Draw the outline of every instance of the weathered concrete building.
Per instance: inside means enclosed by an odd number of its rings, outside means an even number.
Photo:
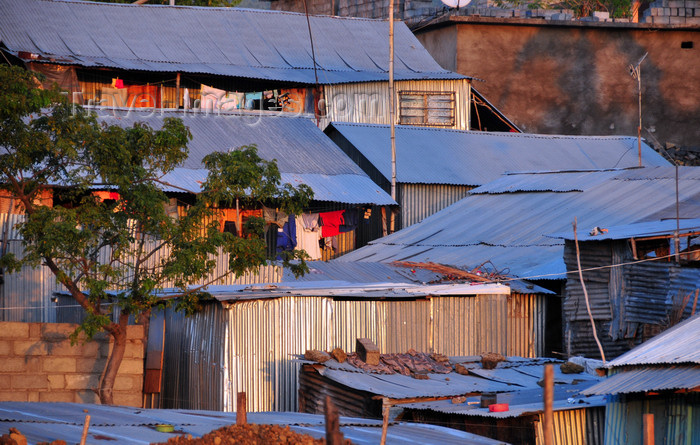
[[[435,19],[427,24],[413,29],[418,38],[443,68],[463,73],[485,81],[475,83],[476,88],[525,132],[557,134],[636,134],[639,123],[638,81],[630,75],[630,65],[636,65],[644,54],[649,53],[640,66],[641,80],[642,137],[660,146],[670,143],[685,147],[700,147],[700,59],[698,55],[700,40],[700,26],[691,24],[630,23],[483,17],[450,15]]]

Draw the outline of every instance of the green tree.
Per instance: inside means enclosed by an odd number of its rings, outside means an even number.
[[[175,309],[193,313],[207,296],[205,286],[193,287],[193,283],[211,280],[217,254],[221,251],[229,255],[229,273],[239,274],[266,263],[266,249],[260,220],[250,219],[248,237],[239,237],[219,231],[217,214],[219,208],[260,201],[296,214],[313,196],[308,186],[282,185],[276,162],[260,159],[255,146],[209,155],[203,161],[209,173],[199,192],[193,194],[186,211],[175,217],[167,212],[168,197],[162,190],[162,177],[187,159],[190,132],[180,119],[165,119],[163,127],[155,130],[141,123],[125,128],[102,124],[87,110],[72,105],[60,91],[39,89],[35,74],[16,67],[0,66],[0,186],[23,211],[26,218],[19,225],[24,247],[22,258],[6,254],[0,262],[10,273],[26,265],[34,266],[45,265],[85,311],[86,318],[73,335],[73,340],[87,339],[103,329],[113,338],[114,344],[97,391],[101,403],[112,404],[114,383],[126,346],[126,329],[129,317],[148,316],[153,308],[162,308],[175,304]],[[302,259],[291,266],[297,275],[306,271],[305,252],[295,251],[284,260]],[[167,285],[178,289],[177,298],[167,299],[156,297],[153,292]],[[97,187],[118,193],[118,199],[101,201],[91,192]],[[52,194],[52,206],[39,198],[48,192]],[[112,321],[114,307],[119,307],[118,321]]]

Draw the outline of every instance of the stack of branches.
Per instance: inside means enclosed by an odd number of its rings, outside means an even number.
[[[416,268],[429,270],[436,273],[442,274],[446,280],[454,281],[463,280],[483,282],[495,282],[509,279],[507,274],[507,270],[498,270],[491,261],[486,261],[475,268],[471,270],[465,270],[451,266],[430,262],[393,261],[391,265],[397,267],[404,267],[414,269]],[[487,271],[484,266],[491,264],[491,272]]]

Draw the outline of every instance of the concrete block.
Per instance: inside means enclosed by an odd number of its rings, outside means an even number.
[[[11,375],[7,374],[0,374],[0,391],[4,390],[8,390],[12,388],[11,383]]]
[[[12,341],[8,340],[0,340],[0,357],[6,357],[11,355],[13,347]]]
[[[651,23],[658,24],[669,24],[669,17],[665,16],[655,16],[657,17],[653,17],[653,22]]]
[[[107,359],[81,358],[76,358],[76,372],[81,373],[101,373],[107,363]]]
[[[370,365],[379,365],[380,353],[379,348],[368,338],[356,338],[356,352],[361,360]]]
[[[686,24],[700,25],[700,16],[696,17],[687,17],[686,20]]]
[[[38,374],[43,372],[42,364],[45,357],[39,356],[29,356],[25,358],[25,368],[24,373],[31,373]]]
[[[25,362],[23,358],[6,358],[0,361],[0,373],[4,373],[23,372],[25,371]]]
[[[99,385],[100,375],[96,374],[65,374],[65,389],[73,390],[80,389],[88,389],[97,388]]]
[[[29,338],[37,339],[41,337],[41,323],[29,323]]]
[[[92,341],[86,343],[82,345],[82,352],[81,357],[86,358],[96,358],[100,356],[100,350],[101,344],[97,342]],[[105,344],[105,350],[107,347]]]
[[[77,326],[73,324],[59,323],[46,323],[41,325],[41,335],[42,339],[49,341],[63,341],[69,339],[70,335],[74,332]]]
[[[65,375],[61,374],[50,374],[47,376],[50,390],[56,390],[65,389],[66,385],[66,380]]]
[[[669,0],[667,6],[671,8],[686,8],[685,1],[681,0]]]
[[[35,374],[29,375],[24,374],[20,375],[11,375],[11,385],[14,390],[25,389],[48,389],[48,376],[40,374]]]
[[[70,403],[75,402],[74,392],[70,391],[49,391],[45,392],[41,392],[39,395],[39,402],[66,402]]]
[[[62,341],[48,342],[46,343],[49,355],[54,356],[83,356],[83,346],[79,343],[71,346],[70,340],[64,340]]]
[[[139,407],[141,407],[143,400],[143,395],[140,391],[138,392],[114,392],[114,403],[117,405]]]
[[[135,342],[133,343],[128,343],[126,347],[125,353],[125,357],[130,358],[134,358],[143,359],[145,356],[144,345],[140,342]]]
[[[77,372],[77,367],[76,358],[72,357],[60,357],[56,358],[50,357],[46,357],[43,361],[43,370],[47,372],[57,373],[58,372]]]
[[[26,402],[29,401],[27,392],[13,391],[0,391],[0,401]]]
[[[591,11],[591,16],[603,20],[608,19],[610,18],[609,13],[610,12],[604,11],[593,11],[592,13]]]
[[[119,371],[119,375],[128,374],[132,374],[139,375],[143,374],[145,365],[143,360],[138,359],[134,359],[124,358],[120,366]]]
[[[115,380],[114,391],[125,391],[140,390],[140,387],[136,386],[138,379],[134,378],[131,376],[125,376],[121,375],[123,376],[118,376]]]
[[[669,24],[686,24],[686,18],[684,17],[671,16],[670,18],[669,16]]]
[[[25,341],[23,340],[18,340],[13,342],[13,351],[14,355],[23,357],[28,356],[44,356],[48,355],[47,343],[43,342],[30,340]]]
[[[87,403],[98,404],[100,403],[99,398],[95,392],[91,390],[84,390],[80,391],[76,391],[72,393],[74,393],[74,398],[76,403]]]
[[[0,325],[0,338],[29,338],[29,323],[11,322],[2,322]]]

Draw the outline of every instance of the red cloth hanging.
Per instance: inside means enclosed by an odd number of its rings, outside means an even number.
[[[344,224],[344,219],[343,215],[346,210],[338,210],[340,211],[324,212],[319,214],[323,224],[321,232],[322,237],[330,237],[335,236],[339,234],[339,226]]]

